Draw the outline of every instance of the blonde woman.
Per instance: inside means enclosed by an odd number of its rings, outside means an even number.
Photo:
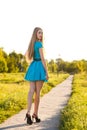
[[[36,27],[33,32],[30,42],[26,55],[31,62],[32,59],[32,61],[29,66],[26,73],[24,78],[29,81],[30,85],[29,85],[30,87],[28,95],[28,107],[26,115],[27,120],[27,124],[30,124],[30,126],[33,122],[35,118],[36,123],[37,122],[40,122],[41,121],[39,117],[38,119],[38,110],[40,98],[40,92],[44,82],[48,80],[48,73],[46,63],[44,58],[43,49],[43,32],[41,28],[40,27]],[[31,119],[30,109],[31,111],[32,102],[32,98],[35,91],[34,107],[34,111],[32,117]]]

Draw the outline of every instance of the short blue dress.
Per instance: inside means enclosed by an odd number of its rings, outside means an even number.
[[[38,49],[43,47],[41,42],[40,41],[36,41],[34,44],[34,55],[33,60],[29,66],[26,72],[24,79],[28,81],[43,81],[47,82],[46,77],[46,72],[42,63],[39,51],[40,50]]]

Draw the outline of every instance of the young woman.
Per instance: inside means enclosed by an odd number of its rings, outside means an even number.
[[[28,49],[26,53],[26,58],[27,56],[29,60],[33,60],[32,61],[29,66],[25,75],[25,80],[28,80],[30,83],[30,87],[28,95],[28,109],[26,115],[27,120],[27,124],[32,124],[34,119],[35,119],[37,123],[38,122],[42,121],[38,118],[38,110],[40,98],[40,92],[43,85],[44,81],[47,81],[48,79],[48,73],[45,60],[44,58],[43,49],[43,32],[41,28],[40,27],[36,27],[33,32],[30,42]],[[32,98],[35,91],[34,107],[34,112],[32,116],[32,119],[30,113],[32,102]]]

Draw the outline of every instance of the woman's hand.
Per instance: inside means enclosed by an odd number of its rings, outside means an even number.
[[[48,72],[46,75],[46,79],[48,80],[49,79]]]

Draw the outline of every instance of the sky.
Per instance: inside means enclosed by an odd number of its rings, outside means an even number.
[[[36,27],[40,27],[43,29],[44,37],[44,46],[43,44],[45,51],[45,58],[49,60],[52,59],[62,58],[64,61],[68,61],[79,60],[83,59],[87,60],[87,50],[86,46],[87,42],[87,0],[0,0],[0,47],[3,47],[4,51],[8,53],[8,54],[13,51],[20,53],[25,54],[26,51],[34,28]]]

